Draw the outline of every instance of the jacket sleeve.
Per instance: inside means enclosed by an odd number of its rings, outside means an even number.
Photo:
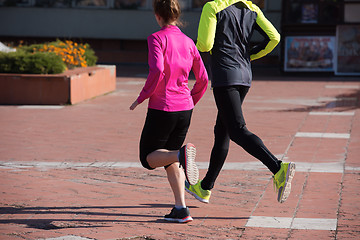
[[[148,38],[148,45],[149,51],[148,55],[149,73],[146,81],[144,86],[137,99],[138,103],[142,103],[145,99],[149,98],[154,93],[156,89],[160,79],[164,77],[164,65],[163,54],[160,41],[155,37],[155,36],[151,35]]]
[[[196,45],[197,49],[201,52],[209,52],[212,48],[214,43],[216,28],[216,23],[217,21],[215,11],[211,4],[211,2],[207,2],[203,7],[200,19],[198,30],[197,44]]]
[[[251,51],[250,59],[255,60],[264,56],[271,52],[277,45],[280,41],[280,35],[276,29],[272,24],[264,15],[262,11],[257,7],[253,8],[257,13],[257,17],[256,21],[257,27],[256,29],[264,36],[264,41],[261,43],[255,46],[254,47]]]
[[[191,95],[193,100],[194,105],[196,105],[198,101],[202,98],[207,89],[208,83],[208,75],[205,67],[201,57],[198,51],[194,45],[194,54],[195,56],[193,62],[192,70],[195,76],[196,80],[196,81],[191,91]]]

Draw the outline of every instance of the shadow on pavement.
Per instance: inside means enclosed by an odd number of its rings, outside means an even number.
[[[23,219],[0,219],[0,224],[10,224],[8,223],[26,225],[27,227],[32,228],[47,230],[69,228],[83,228],[108,227],[105,223],[151,223],[149,222],[158,223],[170,223],[162,219],[163,215],[138,214],[115,212],[97,212],[96,209],[104,210],[115,209],[134,209],[143,208],[147,209],[152,208],[172,208],[173,204],[139,204],[141,205],[127,206],[93,206],[71,207],[0,207],[0,214],[3,215],[7,214],[9,216],[18,214],[22,215]],[[118,217],[115,219],[98,219],[78,218],[70,217],[57,219],[55,215],[73,215],[77,216],[82,215],[89,216]],[[248,217],[223,217],[219,216],[215,217],[210,217],[207,216],[203,217],[194,217],[194,219],[215,219],[219,220],[240,219],[248,219]],[[45,214],[53,215],[55,218],[44,218],[34,219],[31,217],[45,215]],[[151,218],[155,220],[136,220],[136,218]],[[189,206],[189,208],[199,208],[195,206]],[[128,218],[126,219],[118,219],[121,217]]]
[[[325,101],[320,104],[321,105],[315,106],[309,106],[303,107],[284,110],[281,111],[290,112],[303,112],[318,111],[339,108],[336,110],[341,112],[355,110],[359,108],[360,108],[360,89],[358,90],[353,90],[353,92],[346,94],[341,94],[334,97],[334,100],[330,101]]]

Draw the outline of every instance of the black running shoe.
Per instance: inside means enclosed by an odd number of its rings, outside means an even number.
[[[165,215],[164,218],[166,221],[182,223],[186,223],[192,221],[193,219],[190,215],[189,209],[187,207],[182,209],[178,210],[174,207],[171,211],[170,214]]]
[[[180,154],[179,155],[179,161],[181,166],[183,167],[187,181],[191,184],[189,185],[195,185],[198,181],[199,175],[199,171],[197,166],[195,162],[196,150],[195,146],[193,144],[189,143],[188,143],[179,150]]]

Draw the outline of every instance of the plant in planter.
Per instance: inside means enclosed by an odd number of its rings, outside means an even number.
[[[0,73],[16,73],[39,74],[52,74],[61,73],[68,69],[79,67],[95,66],[97,59],[95,53],[88,44],[80,44],[69,40],[65,41],[56,40],[58,41],[41,44],[35,44],[27,46],[19,45],[16,52],[4,53],[0,51]]]
[[[61,58],[54,53],[47,53],[39,52],[31,54],[21,50],[15,52],[5,53],[0,52],[0,73],[20,73],[43,74],[52,74],[61,73],[65,71],[66,67],[65,63],[63,62]]]
[[[93,50],[86,44],[80,44],[70,41],[58,41],[41,44],[36,44],[25,46],[20,45],[16,48],[16,52],[0,52],[0,104],[73,104],[116,90],[116,71],[115,66],[95,66],[97,59]]]

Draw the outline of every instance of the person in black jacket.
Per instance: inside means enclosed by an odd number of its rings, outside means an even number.
[[[211,69],[212,75],[211,82],[218,113],[214,130],[215,140],[211,154],[209,167],[205,177],[194,185],[185,184],[188,192],[202,202],[208,203],[212,189],[225,161],[228,152],[230,139],[263,163],[274,174],[273,179],[278,194],[277,201],[284,202],[290,194],[291,182],[295,172],[295,164],[280,161],[267,149],[260,138],[247,129],[242,109],[242,104],[248,92],[252,82],[251,61],[264,56],[272,51],[280,41],[280,35],[272,24],[266,18],[258,6],[249,1],[239,0],[214,0],[205,4],[202,11],[198,31],[197,48],[202,52],[211,52]],[[265,38],[262,42],[250,49],[250,39],[255,29]]]

